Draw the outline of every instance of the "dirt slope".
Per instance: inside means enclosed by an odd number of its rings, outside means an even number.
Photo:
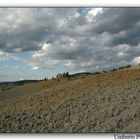
[[[108,73],[98,75],[88,76],[84,78],[80,78],[73,80],[67,79],[63,79],[59,81],[54,80],[32,84],[15,88],[8,91],[7,92],[8,99],[3,98],[7,100],[0,100],[0,132],[140,132],[140,68],[136,68],[134,69],[129,69]],[[9,94],[13,95],[10,98]]]
[[[62,81],[58,83],[58,82],[53,80],[49,80],[48,82],[43,81],[36,83],[29,84],[18,86],[16,86],[13,88],[5,90],[0,89],[0,100],[10,99],[15,97],[22,96],[28,94],[28,95],[32,93],[35,93],[42,90],[50,88],[56,85],[63,84],[64,81]]]

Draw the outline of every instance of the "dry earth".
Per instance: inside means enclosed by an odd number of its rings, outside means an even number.
[[[0,91],[0,132],[140,132],[140,68],[132,68],[123,70],[107,73],[96,75],[90,75],[83,78],[77,78],[72,80],[64,78],[58,81],[56,80],[50,80],[37,83],[20,86],[4,91]]]

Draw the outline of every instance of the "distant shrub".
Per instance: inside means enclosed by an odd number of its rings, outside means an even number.
[[[97,74],[102,74],[99,72],[95,72],[92,74],[96,75]]]
[[[62,73],[58,73],[56,77],[57,79],[60,78],[64,78],[65,77],[69,78],[69,73],[67,72],[65,73],[60,74]]]
[[[130,65],[126,65],[125,68],[129,68],[133,66]]]
[[[117,68],[113,68],[112,71],[117,71],[118,69]]]
[[[1,90],[6,90],[6,88],[2,88]]]
[[[123,66],[119,67],[119,70],[132,67],[131,65],[125,65],[127,66]]]
[[[108,71],[103,70],[103,73],[107,73]]]
[[[66,76],[69,76],[69,72],[68,73],[67,71]]]
[[[111,72],[119,70],[114,68],[109,71]]]
[[[120,69],[118,70],[124,69],[124,67],[122,66],[118,68]]]

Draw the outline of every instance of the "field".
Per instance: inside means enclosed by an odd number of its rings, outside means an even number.
[[[87,132],[91,133],[96,132],[140,132],[140,68],[138,67],[136,68],[130,68],[112,72],[99,74],[95,75],[80,76],[76,78],[63,78],[45,81],[41,81],[36,83],[31,83],[23,85],[16,86],[10,89],[4,90],[0,89],[0,132],[22,132],[26,133],[33,132],[33,133],[38,132],[79,132]]]

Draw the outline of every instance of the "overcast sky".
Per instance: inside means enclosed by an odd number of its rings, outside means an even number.
[[[50,77],[58,73],[67,72],[67,71],[71,73],[88,71],[91,72],[106,70],[128,64],[137,65],[140,61],[140,8],[7,8],[0,8],[0,81],[9,81],[25,79],[40,79],[46,77]]]

